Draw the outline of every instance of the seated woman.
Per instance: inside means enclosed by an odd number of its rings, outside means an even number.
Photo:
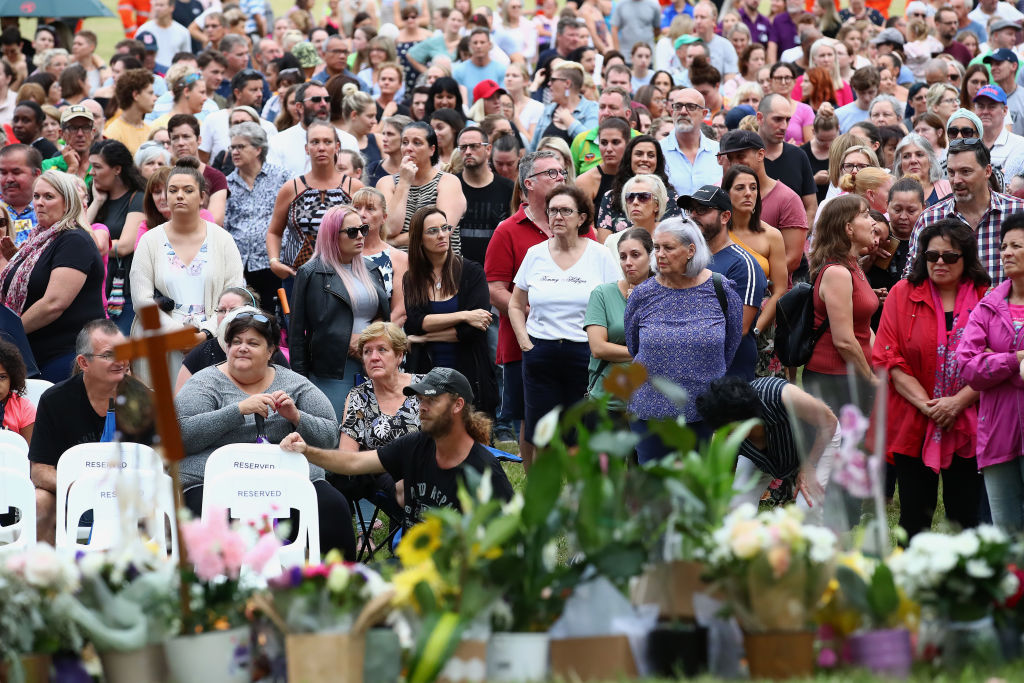
[[[281,335],[276,319],[258,313],[238,316],[229,324],[225,335],[229,342],[226,362],[200,371],[189,380],[174,401],[187,453],[181,464],[180,475],[186,504],[195,515],[201,514],[205,467],[208,456],[218,447],[234,443],[255,443],[260,436],[270,443],[278,443],[291,432],[298,432],[307,443],[314,443],[323,448],[333,448],[337,442],[337,424],[333,410],[326,396],[301,375],[269,362]],[[320,524],[320,543],[323,554],[336,547],[349,560],[355,560],[355,545],[350,508],[345,497],[326,482],[324,469],[310,464],[309,475],[316,490]]]

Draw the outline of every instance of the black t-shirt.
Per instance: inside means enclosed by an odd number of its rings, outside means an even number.
[[[811,143],[809,140],[798,148],[805,154],[812,171],[812,177],[820,171],[828,171],[829,161],[827,157],[822,160],[815,157],[811,149]],[[827,181],[824,185],[815,185],[818,203],[821,204],[827,196],[829,184]]]
[[[509,217],[513,185],[511,181],[495,174],[492,182],[485,187],[477,188],[468,185],[460,173],[459,177],[466,200],[466,210],[459,227],[461,239],[462,255],[482,266],[489,241],[497,225]]]
[[[63,453],[73,446],[83,443],[99,442],[102,434],[106,417],[97,415],[90,402],[85,388],[83,376],[78,374],[46,390],[40,399],[37,409],[36,419],[29,451],[29,461],[55,466]]]
[[[411,112],[408,106],[401,103],[397,103],[397,107],[395,113],[397,115],[411,116]],[[376,110],[376,118],[379,123],[383,117],[384,108],[379,103],[375,102]]]
[[[814,174],[807,156],[797,147],[788,143],[783,143],[783,150],[779,157],[773,161],[765,157],[764,162],[766,174],[770,177],[781,182],[789,187],[801,197],[817,193],[817,187],[814,181]]]
[[[183,359],[183,365],[194,375],[205,368],[227,361],[226,354],[215,337],[193,348]],[[276,350],[271,357],[271,363],[290,369],[288,361],[280,351]]]
[[[122,234],[127,215],[132,212],[144,213],[143,201],[145,193],[128,191],[117,199],[107,199],[97,213],[96,222],[107,226],[112,241],[121,239]],[[108,265],[105,291],[109,297],[111,290],[111,283],[115,276],[124,277],[123,289],[125,301],[130,301],[131,297],[128,274],[131,268],[132,254],[126,256],[118,257],[111,254],[108,260]]]
[[[437,465],[435,440],[425,432],[416,432],[398,438],[377,451],[379,459],[386,470],[396,481],[402,479],[405,483],[405,511],[408,519],[419,521],[423,510],[434,507],[449,507],[460,510],[457,494],[459,478],[466,484],[464,468],[471,467],[482,475],[485,470],[490,469],[494,497],[504,501],[510,500],[513,494],[512,486],[495,456],[482,445],[475,443],[464,461],[454,468],[442,469]]]
[[[27,335],[32,350],[37,363],[41,365],[58,356],[73,351],[77,334],[87,322],[105,317],[102,299],[104,272],[102,261],[92,237],[82,228],[62,231],[43,251],[30,276],[24,310],[28,309],[43,297],[49,283],[51,272],[58,268],[71,268],[86,274],[86,281],[69,306],[51,323]],[[3,283],[3,295],[7,293],[16,271],[12,271]]]
[[[59,149],[50,141],[45,138],[41,137],[31,143],[32,147],[39,151],[44,160],[52,158],[60,155]]]

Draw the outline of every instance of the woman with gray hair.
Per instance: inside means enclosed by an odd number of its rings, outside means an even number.
[[[910,175],[920,182],[924,192],[926,208],[947,197],[952,191],[950,182],[944,178],[943,170],[929,141],[920,134],[910,132],[897,145],[894,156],[893,173],[895,179]]]
[[[0,273],[0,301],[20,317],[42,378],[55,383],[69,378],[75,356],[75,342],[78,333],[87,322],[105,317],[102,296],[105,281],[103,263],[90,231],[84,225],[85,212],[72,176],[57,170],[48,170],[36,179],[33,189],[33,202],[38,222],[29,237]]]
[[[904,104],[895,97],[887,94],[880,94],[875,97],[869,105],[869,118],[871,122],[878,127],[889,126],[896,126],[905,131],[902,126],[902,113],[904,110]]]
[[[659,223],[653,235],[656,276],[639,284],[628,298],[625,313],[625,335],[627,348],[637,363],[645,367],[649,376],[669,381],[684,389],[692,397],[702,395],[713,381],[723,376],[733,360],[742,337],[742,302],[729,281],[713,274],[707,267],[712,257],[699,227],[691,219],[673,218]],[[681,407],[647,381],[633,396],[628,407],[638,420],[632,426],[634,432],[644,437],[636,447],[640,463],[664,457],[673,449],[647,430],[648,420],[677,417],[681,412],[700,438],[707,438],[710,434],[692,400]]]
[[[235,240],[242,258],[245,282],[257,292],[265,310],[273,312],[273,303],[282,281],[271,271],[266,246],[266,236],[269,219],[268,208],[274,205],[280,187],[286,183],[290,176],[287,170],[266,162],[269,145],[266,133],[258,123],[244,122],[230,128],[230,155],[235,168],[227,177],[229,195],[226,207],[224,227]]]
[[[641,228],[653,235],[659,219],[668,208],[668,192],[661,178],[653,174],[637,174],[625,182],[620,194],[622,210],[629,222],[629,227]],[[618,258],[618,243],[625,232],[621,231],[609,235],[603,243]]]
[[[134,156],[134,164],[139,170],[143,178],[148,181],[155,171],[159,168],[169,166],[171,162],[171,157],[170,153],[162,143],[154,140],[150,140],[143,143],[136,152]]]

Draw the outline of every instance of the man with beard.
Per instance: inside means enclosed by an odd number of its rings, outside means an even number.
[[[757,358],[756,329],[752,329],[764,297],[767,281],[763,270],[746,250],[732,241],[728,228],[731,217],[732,204],[728,193],[720,187],[706,184],[692,195],[678,197],[677,203],[680,207],[689,213],[691,219],[698,225],[713,256],[708,268],[723,277],[726,283],[732,286],[743,302],[743,337],[727,374],[751,381],[755,378],[755,369]]]
[[[508,217],[514,185],[511,181],[494,173],[488,163],[491,146],[480,127],[467,127],[461,131],[457,139],[457,146],[463,156],[464,170],[458,174],[466,200],[467,210],[460,223],[462,256],[483,265],[488,244],[496,226]]]
[[[675,127],[674,133],[662,139],[660,143],[665,156],[665,169],[670,182],[674,187],[678,196],[688,195],[701,186],[719,184],[722,178],[722,169],[717,160],[720,145],[702,134],[701,125],[707,112],[703,95],[695,89],[676,87],[671,90],[667,99],[667,105],[671,113]]]
[[[956,41],[955,37],[959,31],[959,23],[957,13],[950,7],[943,7],[936,11],[934,19],[937,38],[944,48],[942,53],[950,55],[966,67],[971,60],[971,53],[963,43]]]
[[[310,170],[310,160],[305,151],[306,137],[306,129],[315,119],[330,121],[330,96],[323,85],[314,81],[303,83],[297,90],[294,99],[294,105],[300,117],[299,123],[279,133],[271,140],[268,161],[287,170],[292,177],[299,176]],[[359,152],[358,141],[349,133],[335,129],[342,148]]]
[[[513,492],[511,484],[494,455],[483,446],[490,440],[490,419],[472,408],[473,392],[466,377],[451,368],[433,368],[422,380],[402,389],[406,396],[420,396],[419,412],[421,431],[398,438],[379,450],[358,452],[321,449],[307,445],[297,432],[288,435],[280,444],[282,449],[303,454],[311,462],[329,471],[349,475],[389,473],[395,481],[404,480],[404,504],[407,524],[418,522],[424,510],[434,507],[460,508],[457,492],[460,481],[472,490],[473,481],[467,478],[467,470],[472,469],[479,477],[489,472],[494,497],[504,501],[511,499]]]
[[[989,186],[989,179],[993,172],[989,152],[982,141],[972,138],[951,140],[947,160],[947,171],[954,193],[948,198],[938,202],[922,213],[915,226],[911,242],[911,247],[903,277],[907,277],[919,249],[918,237],[926,227],[946,218],[955,218],[974,230],[977,240],[979,258],[991,278],[994,286],[1000,284],[1004,278],[1000,255],[1000,231],[1003,221],[1010,215],[1024,211],[1024,200],[1008,195],[992,191]]]

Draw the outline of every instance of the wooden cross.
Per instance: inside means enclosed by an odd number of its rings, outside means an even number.
[[[179,512],[184,506],[183,496],[179,473],[179,465],[185,454],[177,417],[174,407],[174,396],[170,380],[167,354],[172,351],[189,349],[195,345],[195,333],[187,328],[164,333],[160,332],[159,308],[154,304],[135,311],[141,320],[144,332],[142,337],[129,340],[113,349],[117,360],[147,359],[153,388],[159,447],[165,460],[169,463],[174,489],[174,523],[178,526],[179,552],[179,566],[184,571],[189,565],[187,549],[184,543]],[[190,610],[190,596],[188,584],[182,578],[180,590],[183,623],[187,623]]]

